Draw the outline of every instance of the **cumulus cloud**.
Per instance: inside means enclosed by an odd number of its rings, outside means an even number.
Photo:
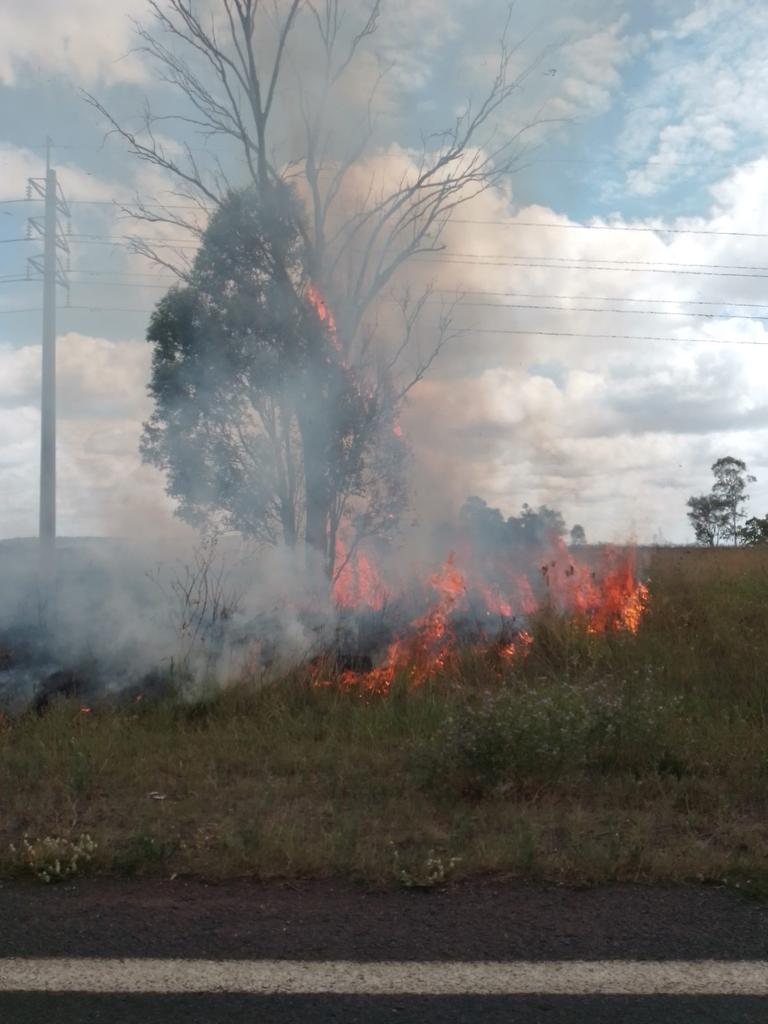
[[[633,530],[646,541],[659,531],[673,539],[686,539],[685,499],[709,486],[709,464],[724,453],[744,458],[761,479],[755,489],[755,512],[768,511],[768,386],[764,370],[763,277],[764,239],[724,234],[675,234],[669,228],[724,232],[768,232],[767,158],[738,166],[710,188],[707,212],[685,219],[662,213],[652,220],[627,221],[621,195],[616,214],[604,220],[568,218],[545,203],[520,205],[513,189],[487,193],[461,208],[443,238],[445,251],[413,260],[395,286],[435,288],[417,343],[428,352],[441,303],[462,295],[452,315],[457,334],[425,379],[411,393],[403,424],[414,451],[414,513],[435,519],[454,510],[472,492],[512,513],[525,501],[550,503],[586,526],[592,538],[620,539]],[[680,162],[735,158],[744,139],[754,139],[764,150],[766,116],[759,5],[717,0],[686,6],[686,16],[671,20],[647,39],[648,80],[634,92],[618,155],[647,163],[629,182],[634,194],[658,194]],[[148,412],[149,345],[135,340],[114,340],[126,331],[119,324],[102,338],[74,332],[59,338],[61,529],[78,533],[129,532],[148,515],[154,532],[173,523],[160,474],[140,464],[137,448],[141,422]],[[625,70],[641,44],[622,15],[626,4],[584,1],[554,27],[567,42],[555,60],[542,64],[514,116],[542,108],[563,115],[606,112],[626,87]],[[0,535],[34,531],[36,511],[39,347],[0,347],[0,488]],[[401,58],[388,112],[404,94],[428,101],[434,54],[470,51],[480,4],[396,3],[380,52]],[[22,14],[2,12],[0,29],[16,18],[23,31],[0,45],[0,79],[18,81],[32,60],[65,71],[72,51],[37,53]],[[123,39],[109,19],[123,17],[129,4],[100,5],[92,21],[112,43],[100,54],[87,33],[74,45],[95,50],[82,56],[78,77],[110,81],[112,50]],[[375,169],[382,180],[395,180],[414,160],[403,137],[352,172],[348,185],[364,194]],[[130,186],[93,178],[72,164],[61,169],[69,191],[96,199],[128,194]],[[494,64],[490,54],[457,61],[459,90],[478,95]],[[129,173],[139,192],[156,199],[169,186],[160,174],[141,166]],[[17,179],[40,171],[40,159],[19,150],[3,157]],[[161,279],[155,292],[122,286],[120,305],[147,308],[161,295]],[[108,211],[89,215],[102,233],[130,231]],[[377,312],[381,331],[395,335],[396,307],[384,304]],[[377,67],[372,53],[353,89],[360,100]],[[54,26],[89,7],[84,0],[64,12],[50,6]],[[119,256],[111,269],[145,272],[147,263]],[[75,268],[96,267],[93,250],[85,250]],[[155,225],[152,234],[178,238],[178,227]],[[606,225],[650,230],[603,232]]]
[[[708,166],[727,163],[745,152],[764,149],[768,138],[768,74],[765,59],[766,26],[764,4],[733,0],[697,0],[684,15],[650,34],[646,84],[632,95],[632,107],[619,140],[619,149],[626,159],[642,165],[628,173],[627,186],[635,195],[652,196],[680,181],[698,177]]]
[[[503,217],[489,195],[448,234],[451,249],[469,254],[466,259],[433,268],[441,284],[463,288],[469,305],[455,315],[466,330],[413,395],[405,423],[416,452],[417,507],[429,517],[453,509],[474,491],[513,513],[523,501],[547,501],[588,526],[593,537],[614,538],[630,528],[647,541],[658,533],[682,541],[688,534],[684,505],[689,494],[710,488],[709,465],[724,453],[743,458],[760,474],[768,432],[768,393],[762,348],[768,341],[760,304],[762,281],[729,266],[759,264],[761,240],[740,238],[739,230],[768,231],[768,208],[763,201],[764,162],[758,161],[737,171],[712,189],[712,216],[671,223],[725,235],[665,234],[663,219],[652,223],[610,218],[611,226],[650,230],[602,232],[603,220],[581,225],[544,208],[525,208]],[[764,479],[754,488],[756,512],[768,503],[768,488]],[[531,226],[561,223],[563,230]],[[725,277],[704,268],[721,265]]]
[[[685,499],[708,486],[710,462],[726,453],[746,459],[759,476],[768,437],[768,389],[761,346],[768,341],[763,322],[732,302],[760,303],[761,283],[751,278],[699,277],[696,264],[732,264],[743,258],[743,240],[724,235],[673,234],[662,230],[617,232],[589,229],[544,207],[515,208],[511,196],[489,192],[463,208],[445,236],[446,249],[433,258],[413,260],[403,281],[416,290],[432,283],[434,306],[417,341],[425,348],[434,340],[434,310],[458,291],[463,296],[453,315],[459,332],[411,397],[402,423],[414,451],[414,513],[423,520],[449,515],[471,493],[479,493],[511,514],[523,501],[546,502],[562,509],[570,521],[584,522],[591,536],[617,539],[629,529],[648,541],[658,532],[680,541],[686,537]],[[140,516],[150,514],[154,528],[171,520],[159,473],[140,465],[137,449],[141,421],[148,413],[149,345],[70,334],[59,339],[62,520],[81,532],[124,532]],[[32,511],[36,489],[36,398],[39,348],[0,349],[0,411],[6,432],[0,473]],[[689,223],[701,230],[738,231],[748,217],[752,230],[768,229],[768,209],[760,206],[765,168],[759,161],[713,188],[713,217]],[[21,498],[3,508],[2,533],[18,525]],[[388,157],[399,174],[408,155],[391,151]],[[692,274],[654,274],[656,267],[691,268]],[[396,330],[390,307],[380,315],[383,330]],[[768,496],[764,483],[755,489],[757,512]],[[615,227],[648,227],[612,218]],[[720,315],[713,321],[692,315],[703,311]]]
[[[0,6],[0,84],[13,85],[27,81],[31,75],[39,75],[41,71],[60,73],[75,81],[86,83],[142,82],[146,76],[138,56],[128,53],[132,44],[132,26],[128,16],[138,14],[136,0],[38,0],[34,3],[5,3]]]

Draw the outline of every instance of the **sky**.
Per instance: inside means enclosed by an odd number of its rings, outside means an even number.
[[[461,331],[411,396],[402,421],[414,454],[414,509],[422,517],[445,518],[471,493],[514,515],[523,503],[553,505],[595,541],[690,542],[686,498],[710,489],[712,463],[724,454],[743,459],[755,477],[750,512],[768,514],[768,357],[761,281],[768,276],[768,64],[768,20],[762,0],[518,0],[509,23],[520,68],[534,65],[501,117],[500,131],[538,121],[528,135],[532,147],[502,189],[461,207],[438,256],[419,261],[408,273],[443,297],[461,293],[453,321]],[[173,278],[126,249],[125,237],[138,229],[113,202],[167,197],[170,183],[132,157],[81,95],[88,90],[133,126],[145,103],[173,110],[174,97],[136,46],[134,20],[148,16],[144,0],[5,1],[0,15],[0,538],[35,534],[37,517],[41,281],[26,263],[42,249],[26,218],[42,215],[40,202],[24,202],[28,178],[43,174],[46,136],[53,138],[53,160],[70,206],[70,295],[58,294],[59,531],[67,535],[173,533],[175,520],[159,471],[142,464],[137,450],[142,422],[152,411],[146,392],[151,351],[144,339],[149,313]],[[363,58],[362,80],[379,57],[393,67],[382,92],[378,133],[367,165],[386,175],[411,157],[419,138],[450,123],[466,98],[481,96],[492,74],[506,4],[465,0],[385,0],[379,31]],[[284,143],[290,149],[293,128],[286,115]]]

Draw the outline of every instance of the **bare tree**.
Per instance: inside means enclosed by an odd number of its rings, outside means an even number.
[[[266,201],[273,190],[290,182],[305,204],[306,215],[300,222],[307,272],[298,279],[275,261],[275,271],[294,292],[296,306],[306,305],[310,286],[333,311],[340,359],[362,378],[366,373],[390,383],[392,400],[400,404],[410,389],[422,379],[449,338],[454,336],[449,305],[437,317],[432,344],[415,356],[413,342],[429,296],[399,295],[403,331],[400,338],[382,341],[373,319],[374,309],[409,259],[442,250],[445,230],[457,208],[486,191],[503,185],[523,161],[529,130],[545,121],[539,116],[513,130],[502,131],[498,117],[538,64],[538,59],[518,71],[519,47],[510,44],[511,10],[502,31],[495,74],[483,98],[468,103],[447,129],[421,137],[421,149],[395,182],[378,182],[372,173],[367,189],[351,188],[350,177],[375,150],[376,102],[389,70],[381,63],[358,113],[340,138],[333,121],[363,54],[368,55],[382,15],[382,0],[374,0],[357,16],[338,0],[241,0],[149,0],[154,25],[136,24],[142,52],[185,102],[184,111],[164,115],[145,106],[139,129],[131,130],[91,95],[89,100],[139,159],[168,174],[175,184],[173,193],[203,216],[180,214],[173,200],[164,205],[140,201],[126,211],[144,223],[172,225],[201,236],[207,215],[225,205],[232,186],[247,184]],[[332,569],[336,531],[355,504],[360,530],[372,529],[377,516],[359,514],[366,495],[346,493],[343,482],[331,492],[312,481],[313,452],[303,451],[303,489],[286,479],[296,460],[282,452],[284,490],[303,501],[305,540],[321,552]],[[197,150],[185,140],[180,155],[163,141],[164,125],[174,125],[187,137],[221,142],[238,154],[237,181],[216,156],[203,162]],[[134,236],[134,250],[186,277],[190,268],[173,248]],[[261,425],[278,452],[294,440],[290,419],[268,416]],[[302,141],[297,153],[280,153],[279,139],[288,119],[300,126]],[[311,47],[311,69],[302,58],[302,47]],[[286,95],[294,99],[296,109],[286,112]],[[289,512],[292,531],[300,517]]]

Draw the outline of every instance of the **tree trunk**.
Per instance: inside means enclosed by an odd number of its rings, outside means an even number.
[[[328,557],[330,506],[328,479],[328,455],[327,432],[317,416],[307,410],[297,418],[302,438],[304,473],[306,522],[305,527],[305,540],[308,562],[321,566],[323,574],[328,575]]]

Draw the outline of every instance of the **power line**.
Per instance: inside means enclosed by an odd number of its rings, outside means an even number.
[[[445,265],[488,267],[528,268],[554,270],[558,269],[597,272],[630,273],[647,273],[692,276],[731,277],[746,279],[768,279],[768,274],[740,273],[731,273],[724,271],[684,270],[668,269],[649,267],[613,267],[589,266],[577,264],[556,266],[552,264],[525,262],[516,262],[507,260],[485,261],[475,261],[429,258],[418,256],[413,261],[441,263]]]
[[[141,272],[117,270],[97,270],[89,268],[85,268],[75,271],[75,273],[92,276],[103,276],[118,275],[122,277],[150,277],[154,279],[163,279],[178,280],[178,276],[174,274],[168,274],[148,272]]]
[[[737,270],[747,270],[768,272],[768,266],[762,265],[715,264],[707,263],[681,262],[670,261],[591,257],[570,257],[540,256],[528,254],[507,255],[508,260],[528,260],[540,262],[564,263],[590,263],[649,266],[660,268],[664,267]],[[464,258],[482,260],[495,259],[495,254],[453,252],[445,249],[445,256],[452,258]]]
[[[670,337],[611,334],[597,334],[589,333],[534,330],[495,329],[485,328],[458,328],[468,334],[525,335],[603,340],[625,340],[679,343],[731,345],[747,345],[759,347],[768,347],[768,342],[739,339],[676,338]]]
[[[663,234],[696,234],[735,237],[768,238],[768,233],[736,231],[725,231],[709,229],[655,227],[620,225],[604,225],[562,224],[555,222],[533,222],[513,220],[482,220],[458,218],[452,218],[449,223],[496,226],[545,228],[550,229],[574,230],[615,231]]]
[[[526,304],[471,302],[466,303],[459,300],[458,307],[477,307],[501,309],[551,311],[570,313],[603,313],[629,315],[635,316],[654,315],[673,316],[686,318],[725,319],[740,319],[763,322],[768,321],[768,311],[764,316],[741,314],[737,314],[675,311],[663,310],[645,310],[591,307],[572,307],[535,304]]]
[[[548,331],[537,329],[498,329],[488,328],[461,327],[456,328],[465,334],[521,336],[535,336],[589,340],[603,340],[657,342],[676,344],[692,344],[743,345],[755,347],[768,347],[768,342],[746,339],[679,338],[666,336],[656,336],[578,332]],[[126,312],[140,314],[152,313],[152,310],[129,307],[102,307],[78,305],[60,308],[60,312],[72,311],[105,312]],[[40,312],[37,308],[0,310],[0,314]]]
[[[153,313],[152,309],[143,309],[132,307],[98,307],[82,305],[57,306],[57,313],[65,313],[70,310],[75,311],[102,312],[115,312],[144,314]],[[22,308],[0,309],[0,315],[10,314],[39,313],[40,307],[31,307],[29,308]]]
[[[419,254],[413,257],[414,261],[442,263],[452,265],[483,266],[521,266],[539,269],[580,269],[592,271],[638,272],[712,276],[763,277],[768,273],[768,265],[708,264],[683,263],[626,259],[603,259],[599,257],[555,257],[526,254],[514,255],[497,259],[494,254],[470,253],[453,253],[448,250],[442,252]],[[79,244],[120,245],[126,247],[133,244],[131,238],[93,234],[71,235],[66,238]],[[168,239],[161,236],[136,239],[162,248],[199,249],[198,244],[189,239]],[[722,271],[740,270],[767,272],[762,274],[718,273]],[[595,266],[591,264],[612,264],[609,266]],[[624,264],[634,264],[630,268]]]
[[[609,296],[571,295],[535,293],[523,293],[504,291],[468,290],[439,288],[433,291],[453,295],[458,291],[466,295],[482,295],[521,298],[554,299],[576,301],[595,301],[636,302],[707,305],[713,305],[744,308],[768,308],[768,303],[744,303],[725,300],[673,299]]]
[[[549,229],[626,232],[633,233],[672,234],[684,235],[688,234],[731,237],[768,238],[768,232],[727,231],[716,229],[667,227],[663,226],[579,224],[541,221],[535,222],[510,219],[492,219],[486,220],[467,218],[451,218],[450,223],[484,226],[521,227]],[[200,212],[209,212],[216,208],[205,204],[184,204],[144,203],[127,199],[119,200],[113,198],[109,200],[76,199],[68,200],[69,204],[119,207],[142,206],[146,209],[171,210],[190,210]],[[0,201],[0,205],[36,200],[9,199]]]
[[[462,308],[476,308],[547,311],[570,313],[596,313],[638,316],[649,315],[686,318],[716,319],[739,319],[762,322],[768,321],[768,310],[763,316],[746,314],[644,309],[631,309],[590,307],[562,306],[543,304],[491,302],[474,301],[466,302],[459,298],[457,305]],[[169,286],[130,282],[99,281],[92,284],[107,287],[140,288],[167,291]],[[434,300],[431,304],[444,304]],[[83,281],[74,283],[87,284]],[[397,299],[391,299],[392,303]]]
[[[591,302],[654,303],[652,304],[700,305],[755,309],[768,309],[768,303],[747,303],[728,300],[710,300],[675,298],[645,297],[605,296],[539,293],[522,293],[508,290],[498,291],[480,289],[436,288],[435,293],[454,295],[458,294],[496,297]],[[176,274],[114,270],[97,270],[93,268],[83,268],[73,272],[78,275],[97,276],[144,277],[173,281],[180,280]],[[141,282],[136,282],[135,287],[145,287]]]
[[[77,281],[76,279],[75,284],[96,287],[118,287],[140,289],[157,289],[167,291],[169,286],[167,285],[159,285],[142,282],[92,281]]]

